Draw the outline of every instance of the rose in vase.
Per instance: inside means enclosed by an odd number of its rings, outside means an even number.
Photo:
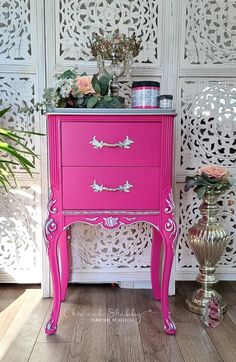
[[[207,192],[223,192],[227,190],[232,187],[235,183],[235,179],[231,176],[229,170],[223,166],[213,165],[204,165],[199,168],[195,176],[187,176],[185,180],[185,191],[189,191],[192,187],[197,194],[198,199],[202,199]]]

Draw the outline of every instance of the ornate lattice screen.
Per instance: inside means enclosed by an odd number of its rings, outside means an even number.
[[[38,129],[42,122],[37,116],[27,119],[18,114],[18,108],[25,102],[29,104],[34,103],[44,86],[44,75],[48,86],[53,83],[53,74],[76,65],[84,72],[93,73],[96,69],[96,63],[91,59],[88,47],[88,39],[93,32],[106,33],[118,28],[126,34],[136,33],[142,37],[142,50],[132,70],[132,80],[160,80],[162,94],[173,93],[178,114],[176,124],[175,183],[174,189],[177,213],[181,226],[181,232],[177,249],[174,274],[176,279],[193,279],[196,272],[196,262],[188,247],[186,234],[188,228],[198,216],[198,202],[192,193],[185,194],[183,190],[184,178],[202,163],[217,162],[235,169],[235,150],[236,122],[233,115],[230,122],[223,121],[219,122],[212,118],[198,125],[191,115],[191,108],[196,98],[210,81],[218,83],[224,81],[236,84],[236,5],[234,0],[147,0],[143,1],[133,0],[50,0],[39,2],[31,0],[6,1],[0,0],[0,97],[1,103],[5,105],[12,104],[11,116],[7,123],[21,128]],[[80,229],[75,225],[71,231],[71,281],[149,281],[149,258],[151,242],[151,229],[141,223],[135,227],[126,228],[113,232],[105,232],[101,229],[92,229],[84,224]],[[34,181],[30,180],[18,170],[22,186],[21,192],[1,196],[1,245],[0,254],[3,279],[7,276],[21,271],[22,281],[27,282],[30,275],[39,275],[41,232],[35,232],[41,226],[38,214],[41,206],[44,211],[47,195],[47,184],[42,184],[43,198],[40,202],[40,180],[42,173],[45,180],[45,139],[41,151],[36,140],[29,136],[29,142],[42,156],[41,166],[37,163]],[[232,238],[218,269],[222,278],[230,279],[235,278],[234,268],[236,263],[235,210],[235,195],[232,190],[221,201],[221,214],[230,229]],[[122,80],[122,92],[129,105],[131,81]],[[46,286],[48,282],[47,276],[44,280]],[[26,271],[34,270],[35,274]]]
[[[43,33],[43,7],[37,2],[29,0],[11,1],[0,0],[0,109],[11,106],[10,110],[5,118],[0,120],[2,126],[20,130],[37,131],[41,130],[39,115],[26,117],[19,113],[19,109],[25,105],[32,105],[38,99],[40,92],[44,85],[44,67],[41,60],[44,54]],[[34,159],[35,168],[33,179],[25,175],[20,167],[13,169],[17,174],[19,186],[7,194],[1,188],[0,205],[0,282],[41,282],[41,274],[41,186],[40,163]],[[36,153],[40,155],[40,141],[31,135],[26,136],[27,145],[33,149]]]

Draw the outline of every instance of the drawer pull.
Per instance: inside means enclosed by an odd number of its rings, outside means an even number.
[[[96,139],[96,136],[94,136],[92,140],[92,141],[88,142],[94,147],[92,148],[98,149],[102,149],[104,147],[118,147],[127,149],[130,148],[131,144],[135,143],[134,142],[134,141],[129,138],[129,136],[125,136],[127,137],[123,140],[125,141],[120,141],[116,143],[112,144],[107,143],[103,141],[100,141]]]
[[[123,186],[121,185],[115,188],[109,188],[105,186],[97,184],[96,180],[94,180],[93,184],[90,186],[93,190],[95,192],[109,191],[114,192],[118,191],[125,192],[130,192],[130,188],[134,187],[132,186],[134,185],[130,184],[127,180]]]

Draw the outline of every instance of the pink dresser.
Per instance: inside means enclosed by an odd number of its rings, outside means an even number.
[[[54,296],[52,313],[45,330],[47,334],[54,334],[57,329],[61,301],[65,300],[68,281],[68,256],[66,230],[72,224],[79,221],[91,225],[100,225],[106,229],[118,228],[122,225],[129,225],[143,220],[153,226],[153,234],[151,262],[151,277],[154,299],[161,300],[164,329],[167,334],[175,334],[176,329],[169,312],[168,295],[169,281],[178,229],[173,214],[174,207],[172,195],[172,164],[174,112],[161,110],[135,110],[131,109],[115,110],[95,109],[97,110],[77,109],[70,109],[48,114],[48,127],[50,170],[50,195],[48,205],[49,214],[45,224],[45,237],[51,272]],[[164,259],[160,284],[158,274],[162,242],[164,249]],[[60,251],[57,255],[57,247]]]

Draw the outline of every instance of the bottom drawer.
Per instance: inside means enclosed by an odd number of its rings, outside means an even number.
[[[89,209],[99,209],[126,210],[131,209],[142,210],[149,209],[154,210],[160,208],[160,168],[154,167],[62,167],[63,185],[63,209]]]

